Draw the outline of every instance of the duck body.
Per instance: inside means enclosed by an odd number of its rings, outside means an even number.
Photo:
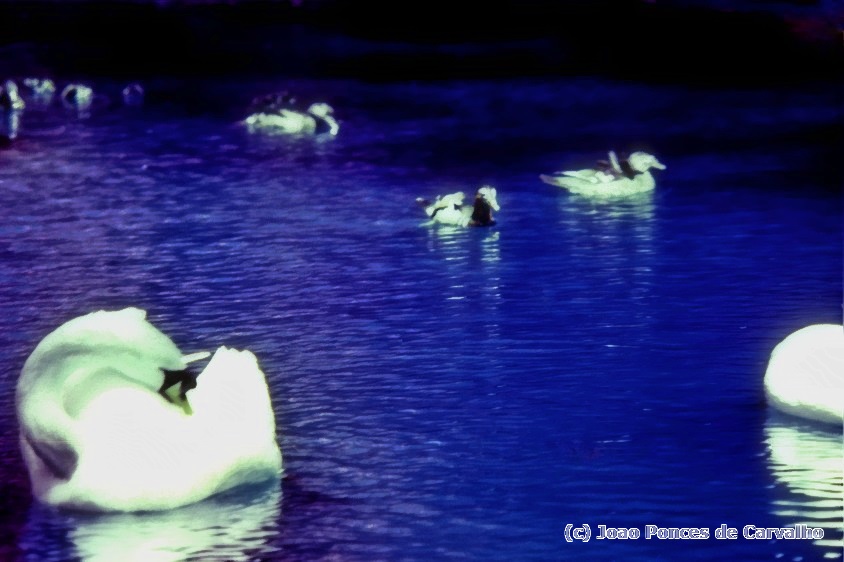
[[[652,155],[642,152],[635,152],[627,159],[619,161],[616,157],[614,152],[609,152],[609,162],[600,162],[595,168],[559,172],[553,175],[540,175],[540,179],[545,183],[563,188],[575,194],[598,197],[624,197],[647,192],[654,190],[656,184],[655,179],[650,170],[654,168],[662,170],[667,168]]]
[[[123,99],[124,105],[131,107],[137,107],[143,105],[145,93],[143,87],[138,83],[130,83],[120,91]]]
[[[314,103],[305,111],[299,110],[292,105],[292,97],[289,104],[285,98],[285,104],[275,103],[259,109],[243,121],[250,130],[264,132],[272,134],[305,135],[327,135],[336,136],[339,130],[339,124],[333,116],[333,108],[325,103]]]
[[[497,201],[497,190],[489,186],[484,186],[477,191],[472,205],[465,204],[465,192],[457,192],[442,196],[437,196],[433,202],[420,198],[416,199],[418,203],[424,207],[424,211],[432,223],[455,226],[467,227],[472,226],[490,226],[494,225],[493,211],[499,211],[500,207]]]
[[[94,96],[93,90],[88,86],[81,84],[69,84],[62,90],[61,97],[62,103],[66,108],[76,110],[80,112],[84,112],[91,108],[93,102]]]
[[[25,102],[20,95],[17,84],[12,80],[6,80],[0,88],[0,111],[7,113],[22,111],[26,106]]]
[[[44,105],[51,105],[56,89],[55,83],[50,78],[31,78],[25,78],[23,82],[25,87],[29,89],[32,98],[37,104]]]
[[[777,345],[772,352],[764,379],[765,392],[769,404],[782,412],[807,419],[834,424],[840,428],[844,419],[844,326],[831,324],[810,325],[793,333]]]
[[[99,311],[67,322],[43,339],[26,361],[16,388],[16,406],[20,429],[20,443],[36,499],[50,505],[100,511],[132,511],[168,509],[197,501],[238,484],[278,477],[281,469],[281,454],[275,439],[275,423],[265,378],[252,354],[220,347],[192,386],[192,413],[176,404],[178,397],[162,397],[166,372],[185,373],[189,363],[209,354],[183,355],[171,340],[148,322],[144,310],[130,308],[113,312]],[[188,384],[181,389],[182,397],[192,385]]]

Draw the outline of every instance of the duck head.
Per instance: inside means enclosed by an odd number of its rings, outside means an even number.
[[[482,186],[476,193],[473,211],[471,218],[470,224],[474,226],[488,226],[494,224],[493,211],[499,211],[500,207],[497,201],[497,192],[495,188],[490,186]]]
[[[324,132],[328,132],[332,135],[336,135],[339,129],[339,125],[332,115],[334,110],[329,104],[322,102],[312,103],[307,112],[323,123],[323,127],[317,126],[317,133]]]
[[[476,200],[480,198],[484,201],[496,212],[500,210],[500,207],[497,201],[497,191],[494,187],[488,186],[483,186],[477,191],[476,196]]]
[[[644,152],[638,151],[640,152],[635,152],[628,157],[628,162],[631,168],[637,172],[643,173],[648,171],[651,168],[662,170],[666,170],[666,166],[659,162],[655,156]]]

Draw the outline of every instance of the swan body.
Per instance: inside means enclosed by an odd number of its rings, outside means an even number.
[[[819,324],[806,327],[791,334],[776,346],[771,355],[764,379],[765,392],[769,403],[777,409],[786,413],[808,419],[835,424],[840,427],[844,418],[844,325]]]
[[[457,192],[442,196],[437,196],[433,202],[417,197],[417,202],[424,207],[424,212],[433,223],[463,227],[472,226],[489,226],[496,224],[491,211],[499,211],[500,207],[497,201],[497,190],[489,186],[483,186],[477,191],[472,205],[465,204],[465,192]]]
[[[183,355],[175,344],[147,321],[144,310],[129,308],[115,312],[99,311],[68,321],[43,339],[25,362],[15,393],[22,451],[36,498],[46,504],[100,511],[132,511],[168,509],[195,502],[239,484],[270,479],[281,474],[281,454],[275,439],[275,421],[264,376],[251,353],[220,347],[200,375],[190,397],[193,413],[159,394],[165,370],[182,371],[193,361],[209,356],[205,353]]]
[[[305,111],[301,111],[290,105],[283,107],[274,107],[260,110],[247,117],[244,122],[250,130],[281,134],[301,134],[316,135],[327,134],[335,137],[339,130],[339,124],[333,116],[333,108],[325,103],[314,103]]]
[[[609,152],[609,164],[594,168],[559,172],[553,175],[539,175],[542,181],[549,184],[564,188],[575,194],[599,197],[623,197],[651,191],[655,188],[655,179],[650,170],[655,169],[663,170],[667,168],[652,155],[642,152],[634,152],[625,162],[619,162],[614,152]]]

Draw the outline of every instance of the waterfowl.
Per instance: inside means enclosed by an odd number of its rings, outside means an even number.
[[[20,429],[20,443],[36,499],[50,505],[100,511],[135,511],[168,509],[192,503],[240,484],[278,478],[281,470],[281,453],[275,439],[275,420],[264,375],[252,353],[219,347],[198,378],[188,371],[188,364],[207,357],[206,351],[185,356],[171,340],[146,320],[146,312],[133,307],[117,311],[99,311],[70,320],[45,337],[26,360],[16,388],[16,406]],[[172,392],[176,383],[182,383],[178,395]],[[191,404],[187,405],[186,391],[190,390]]]
[[[40,104],[44,105],[48,105],[51,103],[56,90],[56,86],[52,80],[48,78],[35,78],[31,77],[24,79],[23,84],[31,93],[33,99]]]
[[[135,107],[143,104],[145,92],[142,86],[137,83],[131,83],[122,90],[122,97],[125,105]]]
[[[497,190],[490,186],[482,186],[476,193],[473,204],[471,206],[464,203],[465,195],[462,191],[438,197],[432,202],[422,198],[417,198],[416,202],[424,207],[425,214],[435,223],[457,226],[489,226],[494,225],[493,211],[499,212],[500,208],[497,199]]]
[[[90,87],[80,84],[68,84],[62,91],[61,96],[62,104],[69,109],[73,109],[82,112],[87,111],[90,107],[94,99],[93,91]]]
[[[612,150],[609,154],[609,161],[599,162],[594,168],[559,172],[553,175],[540,175],[540,179],[546,183],[567,189],[573,193],[584,195],[602,197],[611,197],[626,196],[645,192],[653,190],[655,186],[655,179],[649,170],[654,169],[665,170],[666,166],[659,162],[655,156],[644,152],[634,152],[628,158],[619,160]]]
[[[844,326],[831,324],[809,325],[789,335],[776,346],[771,354],[764,378],[765,391],[769,404],[780,411],[807,419],[835,424],[840,427],[844,417]]]
[[[328,134],[335,137],[339,130],[339,124],[333,116],[333,109],[328,103],[314,103],[305,111],[298,110],[292,104],[292,98],[277,100],[281,102],[260,109],[246,118],[244,122],[250,129],[279,134],[306,134],[315,135]]]
[[[7,113],[14,111],[20,111],[24,109],[26,104],[20,95],[17,84],[12,80],[6,80],[0,88],[0,109]]]

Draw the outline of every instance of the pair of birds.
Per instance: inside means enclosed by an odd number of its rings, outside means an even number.
[[[655,186],[655,179],[649,170],[654,169],[665,170],[666,166],[659,162],[655,156],[644,152],[634,152],[628,158],[619,159],[614,151],[610,151],[608,161],[601,161],[593,168],[559,172],[554,175],[540,175],[541,180],[549,184],[564,188],[578,194],[602,197],[612,197],[633,195],[653,190]],[[496,189],[485,185],[477,191],[472,206],[465,203],[465,194],[460,192],[439,196],[432,202],[422,198],[417,198],[417,202],[423,206],[426,214],[432,223],[436,223],[455,226],[490,226],[494,224],[493,211],[499,211]]]
[[[272,134],[286,134],[295,135],[299,134],[336,136],[339,131],[339,124],[333,115],[334,110],[329,104],[322,102],[313,103],[305,109],[298,106],[295,98],[285,91],[256,98],[252,103],[252,113],[244,120],[244,124],[251,130]]]

